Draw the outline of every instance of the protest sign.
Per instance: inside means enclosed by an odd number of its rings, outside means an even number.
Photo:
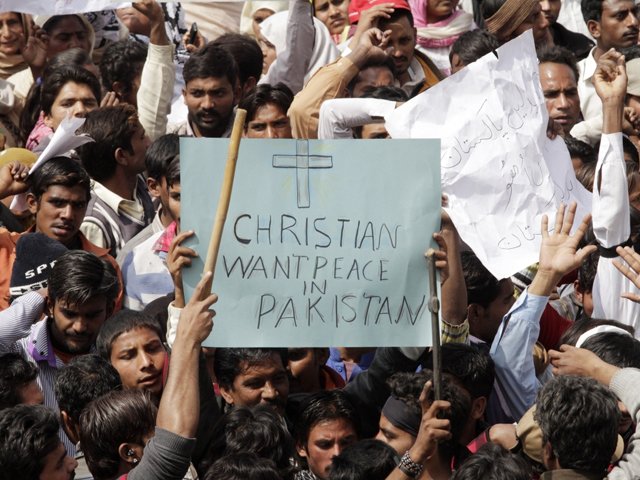
[[[422,346],[430,344],[429,286],[424,252],[432,244],[432,233],[440,228],[439,142],[435,140],[364,141],[246,140],[241,141],[234,186],[217,262],[213,289],[219,296],[212,335],[205,344],[212,346],[238,347],[329,346]],[[200,255],[184,272],[185,292],[189,297],[201,274],[223,176],[228,139],[181,139],[181,229],[196,231],[190,244]]]
[[[58,15],[80,13],[93,12],[117,8],[123,5],[123,2],[116,0],[10,0],[3,0],[2,5],[2,11],[9,11],[32,14],[33,15]],[[206,3],[233,2],[244,1],[242,0],[203,0],[181,0],[180,3]],[[132,3],[128,2],[125,5]]]
[[[436,137],[442,139],[441,162],[442,190],[449,198],[449,213],[462,238],[473,250],[488,270],[497,278],[505,278],[537,261],[541,238],[540,221],[543,214],[549,214],[551,226],[556,208],[561,203],[578,202],[577,218],[591,212],[591,195],[576,179],[567,149],[561,137],[551,142],[546,135],[548,116],[539,80],[538,65],[532,33],[529,31],[477,61],[398,108],[386,118],[386,127],[393,138],[413,138]]]

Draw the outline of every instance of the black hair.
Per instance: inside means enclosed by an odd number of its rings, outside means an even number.
[[[464,462],[454,473],[450,480],[528,480],[532,478],[532,471],[526,460],[520,456],[510,452],[499,445],[494,443],[486,443],[474,454],[468,457]]]
[[[406,18],[411,26],[414,27],[414,19],[412,13],[410,9],[402,8],[395,8],[388,18],[380,19],[380,23],[379,28],[383,31],[387,30],[386,26],[393,23],[396,23],[403,18]]]
[[[571,51],[561,46],[553,45],[544,45],[537,50],[537,56],[540,64],[545,63],[554,63],[566,65],[573,72],[576,83],[579,81],[579,73],[577,65],[577,60],[575,54]]]
[[[475,304],[481,305],[485,308],[499,296],[501,288],[500,283],[501,280],[496,279],[484,266],[475,254],[470,251],[463,251],[461,254],[461,261],[467,292],[468,305]]]
[[[267,459],[258,456],[250,452],[241,452],[225,456],[217,460],[208,470],[202,480],[283,480],[273,462]]]
[[[113,90],[113,84],[116,82],[122,82],[124,95],[131,93],[134,78],[142,72],[142,68],[146,60],[148,48],[145,44],[130,39],[126,39],[109,44],[104,51],[99,66],[102,83],[107,90]]]
[[[94,62],[88,52],[80,48],[74,48],[63,51],[57,54],[48,61],[42,75],[43,81],[35,82],[31,87],[27,96],[20,118],[20,130],[22,135],[26,139],[33,129],[39,118],[41,111],[41,98],[44,81],[55,71],[62,67],[71,66],[83,67]],[[100,102],[100,97],[95,98]],[[95,95],[96,91],[92,89]],[[91,72],[86,72],[91,75]]]
[[[11,479],[38,480],[43,469],[45,457],[57,448],[60,443],[58,433],[60,425],[56,414],[48,408],[40,405],[19,405],[0,411],[0,464],[2,468],[0,472],[0,479],[5,480]]]
[[[590,19],[600,23],[603,7],[603,0],[581,0],[581,9],[583,18],[586,24]]]
[[[569,151],[570,157],[576,157],[580,158],[583,164],[596,163],[597,159],[597,155],[595,150],[592,146],[587,143],[577,139],[571,136],[567,136],[563,139]]]
[[[77,131],[88,134],[94,141],[85,144],[76,149],[84,167],[91,177],[98,182],[104,182],[115,174],[117,163],[115,156],[116,151],[119,147],[132,153],[132,138],[140,126],[136,109],[131,105],[125,103],[110,107],[101,108],[88,113],[84,124]]]
[[[51,109],[60,91],[66,84],[71,82],[88,86],[91,90],[97,101],[99,103],[101,99],[101,88],[98,79],[90,72],[81,66],[75,65],[61,65],[50,72],[48,76],[43,81],[40,98],[40,106],[42,111],[47,115],[51,114]]]
[[[21,390],[31,382],[36,380],[38,373],[38,368],[35,364],[30,362],[23,358],[20,354],[12,352],[0,355],[0,410],[6,409],[22,403]]]
[[[371,439],[365,439],[348,446],[338,455],[332,458],[329,480],[385,480],[390,473],[394,470],[399,460],[394,449],[387,444],[379,440]]]
[[[128,442],[144,445],[144,438],[153,433],[155,426],[156,408],[147,394],[143,391],[135,389],[112,391],[94,400],[87,405],[80,415],[79,434],[83,452],[89,469],[95,480],[108,480],[114,478],[118,472],[121,460],[118,450],[120,444]]]
[[[96,354],[88,354],[74,357],[69,363],[59,370],[56,376],[54,385],[56,397],[60,411],[65,411],[74,422],[78,422],[82,411],[88,403],[111,391],[121,388],[121,380],[118,373],[110,363]]]
[[[215,78],[227,78],[232,87],[235,87],[238,80],[238,67],[233,57],[225,48],[209,43],[204,47],[191,55],[184,65],[183,74],[185,85],[194,79]]]
[[[168,187],[170,187],[180,183],[181,178],[180,169],[180,155],[178,154],[170,161],[169,168],[165,177]]]
[[[576,172],[576,178],[588,191],[593,191],[593,185],[595,178],[595,170],[598,162],[592,162],[584,163]]]
[[[355,87],[359,82],[361,73],[370,68],[385,68],[389,70],[395,79],[396,73],[396,69],[394,61],[392,57],[385,55],[386,56],[376,57],[367,60],[363,66],[359,70],[357,75],[351,80],[347,86],[347,90],[349,91],[349,95],[353,97]]]
[[[592,336],[585,341],[581,347],[594,353],[602,360],[619,368],[640,368],[640,341],[631,336],[613,332],[604,332]]]
[[[330,390],[328,391],[320,391],[310,395],[303,400],[300,405],[299,413],[295,419],[293,428],[294,438],[297,445],[303,447],[307,445],[309,435],[314,426],[321,422],[342,419],[348,421],[352,425],[356,435],[360,435],[360,425],[358,413],[348,397],[347,393],[341,390]]]
[[[549,443],[561,468],[566,469],[584,470],[593,473],[604,475],[616,447],[620,414],[616,398],[612,392],[592,379],[562,375],[549,380],[538,393],[534,418],[543,433],[543,444]]]
[[[243,86],[250,77],[256,78],[256,83],[260,78],[262,74],[263,60],[263,54],[261,49],[257,42],[250,36],[237,33],[226,33],[212,42],[211,45],[220,47],[228,51],[235,60],[238,70],[238,79]]]
[[[68,157],[54,157],[46,162],[32,173],[29,178],[31,186],[31,192],[35,197],[39,201],[43,194],[52,186],[61,186],[69,188],[78,186],[84,188],[86,195],[86,201],[89,201],[91,194],[91,180],[89,176],[82,166],[76,161]]]
[[[274,354],[280,357],[284,369],[288,365],[287,357],[287,349],[273,348],[217,348],[215,352],[214,363],[214,368],[215,376],[220,386],[227,389],[232,389],[235,378],[244,372],[247,368],[259,365],[265,362],[270,362]]]
[[[586,257],[581,264],[578,270],[578,281],[579,287],[582,293],[588,293],[592,292],[593,286],[597,272],[600,255],[598,252],[594,252]]]
[[[178,155],[180,150],[179,145],[179,135],[175,134],[166,134],[161,136],[151,143],[145,154],[145,167],[148,176],[158,181],[162,178],[166,178],[172,160]]]
[[[441,346],[442,364],[443,372],[450,374],[457,379],[460,383],[469,393],[472,400],[481,397],[489,398],[492,391],[495,378],[495,366],[493,360],[488,352],[475,345],[469,345],[457,343],[446,343]],[[432,369],[433,358],[430,352],[426,357],[423,366],[428,369]]]
[[[209,450],[205,458],[198,467],[199,472],[206,472],[212,463],[224,456],[247,452],[251,452],[259,457],[270,460],[279,471],[286,472],[290,467],[290,459],[295,455],[293,440],[281,416],[270,407],[265,405],[258,405],[254,407],[247,407],[239,406],[225,413],[215,425]]]
[[[575,346],[580,336],[587,331],[592,329],[598,326],[605,325],[615,326],[627,331],[632,335],[634,335],[635,331],[633,327],[613,320],[589,319],[585,319],[578,322],[574,322],[561,336],[558,343],[558,346],[565,344]]]
[[[399,87],[391,86],[381,86],[379,87],[370,87],[365,89],[360,98],[372,98],[400,102],[406,102],[409,98],[405,91]],[[353,134],[354,138],[362,138],[363,125],[353,127]]]
[[[108,319],[101,328],[96,341],[96,348],[99,355],[103,358],[109,361],[113,344],[118,337],[124,333],[140,328],[145,328],[155,332],[163,342],[164,336],[160,327],[155,319],[141,312],[125,309],[123,309]]]
[[[501,45],[496,36],[485,30],[477,29],[463,33],[452,45],[449,55],[450,60],[454,54],[457,54],[461,61],[466,66],[476,61],[485,55],[497,49]]]
[[[105,296],[109,307],[115,302],[120,289],[119,279],[113,266],[107,261],[91,253],[81,250],[69,250],[59,257],[49,276],[48,287],[48,296],[50,301],[54,303],[60,299],[68,305],[79,306],[98,296]]]
[[[444,456],[452,457],[455,453],[463,430],[471,412],[471,398],[454,376],[443,372],[441,390],[442,399],[451,403],[451,407],[442,417],[450,420],[451,434],[451,439],[439,443],[439,450]],[[391,391],[391,395],[406,404],[421,419],[422,413],[419,399],[424,387],[425,383],[433,379],[432,370],[424,369],[416,373],[401,372],[392,375],[388,382]],[[434,391],[432,388],[427,399],[430,403],[434,401]]]
[[[238,107],[247,111],[245,123],[245,131],[250,123],[255,117],[258,110],[268,104],[273,104],[279,107],[286,116],[294,96],[290,88],[283,83],[277,83],[276,85],[262,84],[257,86],[255,90],[241,101]]]

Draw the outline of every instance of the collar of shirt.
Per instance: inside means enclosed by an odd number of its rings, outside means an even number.
[[[100,183],[94,180],[93,192],[115,212],[122,212],[127,214],[140,220],[144,219],[144,208],[138,200],[138,183],[140,182],[140,178],[138,176],[136,186],[133,193],[133,200],[129,200],[122,197],[113,192]]]
[[[590,81],[595,73],[597,67],[597,63],[594,57],[594,54],[596,47],[594,47],[583,61],[583,69],[580,73],[580,78],[582,78],[586,81],[588,80]]]
[[[29,353],[36,362],[46,361],[52,368],[56,368],[57,363],[53,347],[50,338],[47,325],[50,317],[46,317],[46,318],[36,323],[32,329],[29,338]]]
[[[156,252],[161,252],[168,253],[171,244],[177,233],[177,225],[175,221],[174,221],[165,229],[153,246],[153,250]]]

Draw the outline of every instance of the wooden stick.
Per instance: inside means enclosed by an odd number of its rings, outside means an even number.
[[[441,379],[442,369],[439,315],[440,304],[437,291],[437,283],[435,250],[430,248],[425,255],[427,260],[428,266],[430,288],[428,305],[431,313],[432,337],[433,378],[434,400],[441,400]]]
[[[217,258],[232,191],[239,148],[247,111],[242,109],[237,109],[230,140],[223,182],[217,206],[215,219],[204,265],[203,273],[210,271],[215,274],[215,270]],[[209,283],[203,291],[203,299],[210,295],[213,282],[213,274]]]

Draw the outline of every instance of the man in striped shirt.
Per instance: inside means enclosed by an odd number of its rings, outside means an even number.
[[[44,404],[58,412],[58,406],[54,391],[54,382],[58,369],[67,363],[75,356],[95,351],[94,343],[100,329],[113,310],[120,286],[117,275],[110,263],[90,253],[79,250],[73,250],[61,255],[49,276],[48,293],[33,292],[16,299],[10,307],[0,313],[0,353],[17,352],[27,360],[37,364],[39,371],[37,381],[44,395]],[[75,454],[75,446],[61,430],[60,435],[70,455]],[[47,316],[40,320],[44,311]]]

